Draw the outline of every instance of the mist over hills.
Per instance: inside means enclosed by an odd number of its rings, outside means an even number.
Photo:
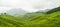
[[[9,10],[5,13],[7,13],[11,15],[22,15],[28,12],[26,12],[26,11],[20,8],[16,8]]]
[[[12,15],[19,15],[17,16],[23,15],[27,13],[36,13],[34,12],[29,12],[24,10],[20,8],[14,8],[9,10],[5,13]],[[49,10],[40,10],[36,12],[42,13],[40,12],[47,12]]]
[[[60,7],[56,7],[58,8],[51,9],[39,10],[35,12],[29,12],[24,10],[20,8],[15,8],[11,9],[6,12],[7,14],[12,15],[18,16],[23,15],[27,13],[52,13],[52,12],[60,10]]]

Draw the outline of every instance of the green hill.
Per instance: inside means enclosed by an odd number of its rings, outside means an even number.
[[[26,21],[29,23],[25,23],[29,26],[27,27],[60,27],[60,11],[56,12],[55,12],[51,14],[44,15],[36,17],[33,19],[29,21]]]
[[[0,27],[22,27],[23,25],[24,24],[20,21],[21,20],[16,18],[16,17],[5,14],[1,14],[3,15],[0,15]]]
[[[54,9],[53,9],[49,11],[46,13],[28,13],[25,15],[17,17],[9,15],[5,13],[6,14],[1,14],[0,17],[0,27],[60,27],[60,8],[56,8]],[[23,21],[22,22],[22,20],[23,20]],[[26,21],[25,22],[25,20],[26,20]]]

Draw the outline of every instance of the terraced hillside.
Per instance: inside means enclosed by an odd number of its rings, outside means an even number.
[[[31,14],[29,14],[23,15],[26,17],[22,17],[18,18],[20,17],[16,17],[6,14],[1,14],[0,17],[0,27],[60,27],[60,11],[58,11],[54,10],[56,11],[51,11],[51,13],[45,14],[36,13],[35,15],[35,13]],[[29,20],[23,18],[30,18],[32,19],[27,19]],[[57,9],[59,10],[58,7]],[[23,21],[21,20],[24,19]],[[48,12],[50,12],[49,10]],[[23,19],[20,19],[21,18]],[[28,21],[25,21],[26,20]]]
[[[26,23],[27,27],[60,27],[60,11],[56,12],[55,12],[51,14],[44,15],[36,17],[33,19],[29,21],[26,21],[29,23]]]

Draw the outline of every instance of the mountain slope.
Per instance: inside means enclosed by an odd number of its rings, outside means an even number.
[[[60,7],[56,7],[58,8],[55,8],[47,12],[47,14],[54,13],[52,12],[60,11]]]
[[[26,27],[60,27],[60,8],[56,8],[58,9],[53,9],[47,12],[51,12],[52,13],[41,15],[43,16],[39,16],[40,14],[36,16],[32,19],[28,21],[27,20]],[[53,10],[54,10],[54,11],[53,12]]]

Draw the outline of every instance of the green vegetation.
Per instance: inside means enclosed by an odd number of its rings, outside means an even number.
[[[19,17],[15,17],[7,14],[5,13],[6,14],[1,14],[0,17],[0,27],[60,27],[60,7],[53,9],[49,11],[46,13],[27,13],[27,14],[20,17],[19,15]]]
[[[25,24],[21,22],[20,19],[17,18],[6,14],[2,14],[1,16],[0,14],[0,26],[3,27],[21,27]]]

